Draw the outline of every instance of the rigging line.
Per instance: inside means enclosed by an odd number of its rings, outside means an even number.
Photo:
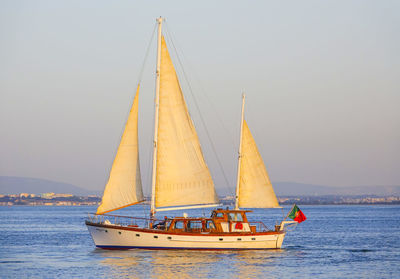
[[[140,84],[142,79],[146,64],[147,60],[148,60],[149,54],[153,40],[155,36],[155,32],[157,27],[157,23],[155,23],[151,34],[149,42],[147,45],[146,51],[145,54],[140,70],[138,78],[137,84]],[[149,158],[146,170],[146,179],[147,181],[150,176],[150,169],[151,159],[150,160]],[[150,158],[151,158],[151,145],[150,146],[148,149],[147,154],[150,154]],[[142,179],[142,190],[144,184]],[[146,142],[150,142],[150,140],[146,141]]]
[[[205,129],[207,137],[211,145],[212,149],[222,173],[226,184],[226,188],[233,194],[233,190],[230,185],[228,181],[227,177],[221,162],[220,160],[214,144],[212,140],[209,132],[206,125],[200,109],[196,98],[194,94],[190,83],[186,73],[184,69],[183,64],[178,54],[177,48],[176,47],[172,39],[172,34],[169,29],[168,25],[166,23],[166,29],[170,38],[171,44],[175,50],[176,56],[180,65],[182,69],[183,74],[188,85],[189,90],[192,96],[197,110],[200,116],[201,121]]]
[[[237,148],[237,144],[235,143],[233,139],[235,138],[236,140],[236,137],[233,137],[230,130],[225,127],[223,120],[222,122],[222,118],[218,112],[206,91],[203,86],[194,68],[192,66],[191,69],[193,72],[196,78],[197,79],[195,79],[200,87],[200,92],[205,96],[208,103],[212,108],[212,109],[216,116],[219,122],[219,123],[223,129],[229,136],[230,143],[231,143],[233,148],[235,149]],[[175,35],[174,37],[171,31],[171,38],[172,36],[176,42]],[[185,58],[185,56],[183,52],[181,51],[183,57]]]
[[[149,43],[148,43],[144,59],[140,70],[137,84],[139,84],[140,83],[142,79],[145,66],[147,59],[148,58],[150,49],[154,36],[157,25],[157,23],[155,23],[154,26],[150,39]]]
[[[152,137],[152,133],[149,133],[149,139],[145,142],[148,142],[149,143],[147,153],[148,161],[147,159],[146,177],[146,183],[141,184],[144,185],[142,184],[150,185],[151,183],[152,163],[152,142],[152,141],[150,137],[151,135]],[[151,194],[151,188],[150,190],[150,196]],[[153,117],[154,119],[154,116]],[[153,121],[154,123],[154,120]]]
[[[152,132],[148,133],[148,137],[146,142],[149,143],[147,153],[148,158],[146,171],[146,181],[147,181],[146,185],[150,185],[149,193],[151,198],[151,194],[152,188],[151,190],[152,176],[152,170],[153,166],[152,162],[153,158],[153,145],[154,131],[152,128]],[[152,119],[151,123],[155,123],[155,117],[154,113],[151,114]],[[155,100],[156,96],[155,90],[153,90],[153,100]]]
[[[151,198],[152,192],[151,186],[152,180],[152,176],[153,166],[152,162],[153,158],[153,145],[154,131],[152,131],[152,132],[148,134],[148,138],[147,142],[149,143],[148,148],[147,155],[148,153],[147,171],[146,176],[147,174],[147,181],[146,185],[150,185],[149,193]],[[152,122],[150,123],[155,123],[155,116],[153,112],[152,114]],[[153,90],[153,99],[154,101],[156,97],[155,96],[155,90]]]
[[[140,84],[143,74],[146,62],[149,55],[149,51],[152,43],[156,28],[157,24],[154,24],[154,26],[150,39],[148,46],[147,44],[147,49],[145,55],[139,74],[137,84],[138,85]],[[125,126],[129,117],[130,112],[130,108],[125,116],[125,125],[122,126],[122,131],[120,131],[120,135],[119,139],[121,139],[124,131],[125,130]],[[116,148],[114,150],[114,160],[111,161],[111,164],[108,169],[109,169],[109,173],[110,174],[115,157],[118,151],[119,145],[119,143]],[[106,185],[110,177],[110,175],[109,175],[105,178],[105,180],[104,184]],[[134,98],[133,98],[131,102],[130,107],[131,108],[133,104]],[[104,188],[103,192],[103,194],[105,190]]]
[[[170,31],[167,23],[165,22],[167,32],[169,36],[172,45],[174,49],[179,63],[182,69],[183,74],[188,85],[189,90],[192,96],[197,110],[200,116],[201,121],[205,129],[207,137],[210,143],[215,156],[224,178],[226,185],[226,186],[231,193],[232,195],[234,192],[229,183],[225,172],[222,166],[222,164],[217,154],[215,146],[212,140],[202,115],[196,98],[194,94],[190,83],[180,58],[178,54],[178,52],[172,39],[172,35]]]
[[[200,88],[200,92],[205,96],[208,103],[212,109],[216,116],[218,121],[222,128],[227,134],[234,150],[236,150],[238,145],[233,139],[234,139],[238,138],[233,136],[230,130],[226,128],[223,121],[221,116],[211,100],[199,78],[194,68],[192,66],[190,70],[194,73],[195,79],[197,82]],[[169,33],[170,37],[174,39],[174,41],[177,41],[175,37],[172,32],[173,31],[170,31],[166,22],[166,28]],[[186,57],[183,52],[182,50],[181,53],[183,57],[187,61]],[[171,39],[172,44],[173,44],[173,40]]]

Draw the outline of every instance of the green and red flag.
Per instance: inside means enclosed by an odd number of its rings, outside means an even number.
[[[298,205],[294,205],[291,212],[289,213],[288,217],[299,223],[300,223],[306,220],[306,216],[303,213],[297,206]]]

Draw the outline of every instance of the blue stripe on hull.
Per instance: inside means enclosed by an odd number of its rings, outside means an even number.
[[[135,249],[139,249],[160,250],[261,250],[280,249],[278,248],[202,248],[182,247],[167,247],[147,246],[116,246],[100,245],[96,245],[97,248],[112,250],[120,250]]]

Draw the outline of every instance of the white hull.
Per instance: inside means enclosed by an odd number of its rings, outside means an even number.
[[[136,248],[151,249],[200,249],[211,250],[224,249],[228,250],[241,249],[277,249],[281,248],[283,240],[285,236],[285,232],[273,232],[238,234],[233,233],[219,234],[200,233],[196,234],[178,234],[168,233],[164,231],[160,231],[122,226],[110,225],[87,224],[88,229],[97,248],[108,249],[132,249]]]

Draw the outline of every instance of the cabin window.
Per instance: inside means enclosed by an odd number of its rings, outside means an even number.
[[[218,213],[214,211],[213,211],[211,215],[211,217],[215,217],[220,218],[224,217],[224,214],[222,212],[218,212]]]
[[[201,229],[202,227],[202,222],[200,221],[189,221],[187,227],[189,229]]]
[[[241,214],[239,213],[229,213],[229,220],[239,222],[243,222],[243,219]]]
[[[207,220],[206,224],[206,228],[209,229],[215,229],[215,225],[213,221],[211,220]]]
[[[175,224],[175,229],[184,229],[184,222],[182,221],[176,221]]]

